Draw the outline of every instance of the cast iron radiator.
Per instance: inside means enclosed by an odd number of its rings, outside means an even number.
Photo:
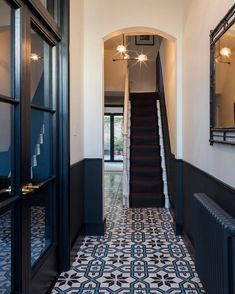
[[[194,225],[193,232],[195,252],[195,262],[197,271],[207,294],[235,294],[235,219],[226,212],[211,199],[204,194],[194,194],[193,201],[193,223]]]

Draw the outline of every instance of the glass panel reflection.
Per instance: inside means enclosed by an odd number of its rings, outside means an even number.
[[[51,176],[52,173],[51,168],[51,114],[37,110],[32,109],[31,114],[31,178],[33,182],[39,182],[44,180]]]
[[[34,265],[37,261],[44,253],[52,243],[54,238],[53,234],[54,220],[52,216],[54,215],[53,194],[53,185],[46,188],[41,189],[37,193],[36,197],[33,198],[31,208],[31,265]]]
[[[11,254],[12,246],[12,235],[11,230],[12,212],[8,211],[1,215],[0,216],[0,293],[4,293],[9,294],[11,293],[11,279],[12,273],[11,275],[12,267],[12,258]]]
[[[12,153],[11,147],[12,143],[11,142],[11,135],[12,129],[11,131],[12,110],[12,106],[8,104],[0,102],[0,156],[0,193],[2,194],[3,190],[9,188],[10,184],[11,170],[11,151]],[[4,200],[2,196],[0,201]]]
[[[107,161],[111,160],[111,152],[110,139],[110,135],[111,137],[110,131],[111,117],[107,115],[105,115],[104,118],[104,160],[108,160]]]
[[[114,117],[114,160],[117,161],[123,161],[123,136],[122,132],[123,122],[123,117],[121,114],[120,116],[116,115]]]
[[[58,16],[59,8],[59,1],[57,0],[40,0],[40,1],[43,5],[48,11],[57,23],[58,23],[57,14]]]
[[[11,29],[12,31],[11,24],[11,9],[9,5],[7,5],[5,1],[0,1],[0,94],[3,95],[8,96],[12,96],[11,89],[11,65],[12,67],[11,60]]]
[[[222,128],[235,128],[235,85],[234,81],[235,71],[235,24],[216,42],[215,51],[215,107],[214,111],[215,117],[215,127]]]
[[[47,107],[51,107],[52,89],[52,78],[51,74],[52,66],[52,57],[51,59],[52,50],[51,46],[48,45],[38,33],[31,29],[31,76],[30,75],[31,81],[31,103]]]

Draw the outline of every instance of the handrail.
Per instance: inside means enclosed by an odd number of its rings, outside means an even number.
[[[129,207],[129,160],[130,156],[129,152],[130,144],[130,137],[129,139],[130,133],[130,112],[129,91],[129,75],[128,64],[127,67],[125,78],[125,83],[124,104],[124,111],[123,132],[124,145],[123,162],[123,206],[125,207]]]
[[[129,101],[129,72],[128,67],[126,72],[125,79],[125,84],[124,101],[124,120],[123,131],[123,135],[128,135],[128,117]]]

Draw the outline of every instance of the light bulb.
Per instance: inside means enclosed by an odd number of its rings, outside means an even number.
[[[231,49],[226,47],[225,47],[221,49],[220,52],[221,55],[227,57],[229,57],[231,53]]]
[[[124,58],[126,60],[130,59],[130,57],[127,53],[126,55],[125,53]]]
[[[120,45],[116,48],[117,50],[117,51],[121,53],[125,53],[127,51],[125,46],[124,45]]]
[[[144,62],[148,60],[147,55],[143,54],[140,54],[137,58],[139,62]]]
[[[40,57],[38,54],[34,53],[32,53],[31,56],[31,60],[36,61],[36,62],[39,61]]]

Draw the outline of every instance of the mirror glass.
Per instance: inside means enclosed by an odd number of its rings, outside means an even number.
[[[234,23],[219,39],[215,45],[215,83],[214,120],[214,127],[219,128],[235,128],[235,25]]]

